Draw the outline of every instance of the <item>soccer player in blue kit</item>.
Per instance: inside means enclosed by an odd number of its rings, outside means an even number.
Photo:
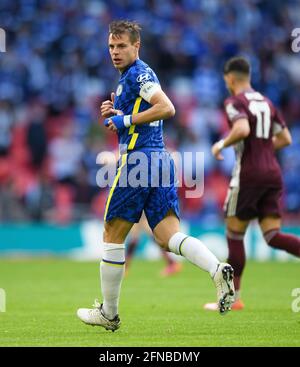
[[[120,73],[120,79],[115,93],[112,93],[112,99],[101,103],[101,115],[105,117],[104,124],[110,130],[118,134],[120,151],[120,158],[116,175],[107,199],[104,217],[103,256],[100,266],[101,287],[103,300],[102,304],[96,301],[93,309],[83,308],[77,310],[78,317],[86,324],[101,326],[108,330],[116,331],[120,326],[120,319],[118,315],[119,295],[125,267],[125,240],[134,223],[139,222],[141,216],[144,211],[155,240],[160,246],[166,250],[185,257],[189,261],[209,273],[216,286],[219,310],[220,314],[226,314],[234,300],[233,269],[228,263],[220,263],[201,241],[186,234],[180,232],[178,199],[175,181],[175,172],[174,163],[170,155],[165,149],[163,138],[163,120],[172,117],[175,113],[175,107],[161,88],[157,76],[149,66],[139,59],[140,37],[140,28],[138,23],[120,20],[111,23],[109,27],[109,36],[108,43],[110,55],[114,66]],[[128,179],[131,173],[137,166],[130,161],[132,155],[137,152],[143,153],[146,158],[148,185],[124,185],[120,183],[124,178]],[[151,185],[152,159],[155,154],[159,155],[158,166],[159,172],[164,171],[161,166],[167,162],[169,169],[170,181],[168,185],[161,184],[163,173],[159,173],[158,185]]]

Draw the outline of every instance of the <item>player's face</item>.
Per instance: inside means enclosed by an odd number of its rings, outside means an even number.
[[[140,44],[140,42],[138,41],[132,44],[129,37],[129,34],[125,33],[117,36],[110,34],[108,42],[109,46],[109,50],[112,60],[114,66],[121,72],[124,70],[136,60],[138,56],[138,52]]]

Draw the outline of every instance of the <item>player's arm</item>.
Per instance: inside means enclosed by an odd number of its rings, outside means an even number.
[[[137,81],[132,85],[132,92],[142,98],[152,106],[144,111],[129,115],[119,116],[114,116],[105,120],[104,123],[108,128],[115,130],[119,130],[130,127],[132,125],[136,125],[145,124],[160,120],[167,119],[175,115],[175,109],[171,101],[163,91],[151,73],[142,73],[138,74],[133,74],[133,79]],[[141,81],[149,79],[145,84]]]
[[[154,121],[166,119],[170,118],[175,115],[175,107],[165,93],[159,88],[152,96],[149,101],[151,107],[145,111],[132,115],[132,124],[135,125],[150,123]]]
[[[116,116],[106,119],[104,123],[110,130],[115,131],[121,129],[130,127],[132,125],[137,125],[151,123],[151,122],[172,117],[175,113],[175,109],[172,103],[165,93],[158,86],[154,93],[149,97],[147,101],[151,104],[150,108],[144,111],[131,115],[120,115]]]
[[[282,149],[283,148],[291,144],[292,142],[292,138],[288,128],[287,129],[286,123],[280,111],[278,110],[271,104],[271,108],[273,109],[272,128],[272,139],[274,150]]]
[[[215,143],[212,147],[211,151],[215,158],[219,160],[223,160],[223,156],[221,154],[222,149],[231,146],[244,139],[250,134],[250,128],[248,119],[244,118],[240,118],[234,122],[229,134],[223,139]]]
[[[292,142],[292,138],[290,133],[287,127],[286,127],[282,129],[282,130],[272,137],[273,145],[274,149],[276,150],[281,149],[291,144]]]

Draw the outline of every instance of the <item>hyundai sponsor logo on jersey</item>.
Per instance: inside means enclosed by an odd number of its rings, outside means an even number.
[[[140,74],[137,78],[137,80],[136,78],[137,82],[143,85],[144,84],[151,79],[151,75],[148,73],[142,73],[144,74]]]

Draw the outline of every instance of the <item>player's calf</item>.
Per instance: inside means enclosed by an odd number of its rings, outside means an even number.
[[[233,231],[227,228],[226,239],[227,237],[228,251],[228,262],[234,269],[234,285],[236,291],[240,289],[240,286],[242,274],[245,267],[246,261],[246,257],[244,245],[244,237],[245,233]]]
[[[284,250],[291,254],[295,256],[300,257],[300,239],[297,237],[293,235],[282,233],[280,232],[279,228],[275,228],[264,233],[264,237],[267,243],[272,247],[276,249]]]

